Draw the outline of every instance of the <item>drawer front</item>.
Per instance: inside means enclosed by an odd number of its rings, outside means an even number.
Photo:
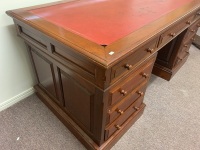
[[[112,122],[119,117],[123,115],[124,115],[124,113],[129,106],[139,98],[144,96],[145,91],[147,86],[147,82],[145,82],[141,84],[130,93],[128,97],[123,100],[118,104],[108,110],[108,115],[107,124],[111,123]]]
[[[110,90],[110,97],[109,104],[112,105],[116,103],[127,96],[135,87],[141,83],[148,80],[151,74],[151,73],[155,59],[155,57],[154,56],[152,61],[152,59],[149,61],[144,64],[146,65],[144,65],[134,73],[126,79],[123,81],[120,82],[122,83],[116,86]]]
[[[185,55],[189,54],[189,50],[193,40],[189,40],[188,42],[182,45],[180,50],[178,54],[178,57],[181,59],[183,59]],[[192,39],[193,39],[193,38],[192,37]]]
[[[94,82],[95,80],[97,69],[98,68],[94,65],[96,64],[91,63],[79,55],[74,54],[73,51],[74,51],[71,47],[67,46],[63,47],[51,44],[52,52],[52,56],[56,59],[60,61],[60,62],[64,64],[69,68],[83,77],[89,80]]]
[[[185,54],[182,58],[178,57],[180,58],[177,58],[175,65],[176,66],[183,62],[188,58],[189,54],[190,53],[185,53]]]
[[[190,39],[195,35],[197,31],[200,26],[200,21],[198,21],[194,23],[188,30],[186,36],[185,34],[184,42],[186,39],[186,41]]]
[[[184,60],[189,56],[189,50],[191,45],[195,38],[194,39],[194,35],[190,38],[191,39],[182,44],[182,47],[181,45],[179,52],[178,50],[178,54],[175,61],[174,66],[178,65],[180,63]]]
[[[176,59],[175,64],[174,66],[178,65],[180,63],[186,59],[187,59],[187,58],[189,55],[189,49],[191,44],[191,42],[189,46],[189,43],[187,46],[187,44],[183,46],[178,55]]]
[[[195,15],[195,19],[199,19],[200,17],[200,10],[198,10]]]
[[[177,24],[162,34],[159,41],[158,47],[161,47],[166,44],[178,35],[181,31],[189,26],[190,26],[191,22],[192,23],[194,16],[191,16],[187,18]]]
[[[111,82],[113,82],[117,80],[117,79],[123,75],[132,71],[141,61],[145,59],[151,55],[155,52],[158,39],[157,38],[153,40],[152,40],[146,44],[145,45],[145,46],[139,48],[132,54],[114,66],[112,67],[111,78]]]
[[[47,51],[47,47],[48,43],[46,40],[46,39],[42,33],[38,33],[37,31],[34,31],[30,29],[27,29],[18,24],[16,25],[19,36],[20,36],[24,39],[32,44],[38,48],[43,49],[41,50]]]
[[[139,110],[140,112],[140,110],[142,106],[143,97],[141,97],[130,106],[129,107],[124,113],[125,114],[121,116],[110,125],[107,127],[105,131],[106,131],[106,135],[105,138],[107,139],[115,133],[116,131],[121,130],[123,125],[130,116],[134,115],[135,112],[136,114]]]

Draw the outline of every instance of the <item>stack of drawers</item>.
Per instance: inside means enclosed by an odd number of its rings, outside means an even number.
[[[187,17],[182,20],[175,26],[173,26],[161,34],[159,38],[158,37],[145,44],[145,46],[139,48],[136,52],[112,67],[111,76],[111,82],[120,82],[109,90],[109,102],[107,111],[107,115],[105,131],[105,140],[107,140],[116,134],[117,134],[117,131],[123,130],[130,118],[136,121],[142,113],[144,109],[145,105],[143,101],[144,96],[147,85],[154,63],[157,54],[151,55],[156,52],[157,49],[162,48],[161,53],[162,57],[166,60],[166,64],[164,61],[160,61],[161,64],[167,68],[175,72],[174,70],[182,65],[188,57],[189,53],[188,51],[191,44],[194,39],[194,36],[197,30],[200,25],[200,21],[193,15]],[[124,75],[129,76],[124,79]],[[170,54],[170,48],[173,51]],[[140,63],[141,63],[137,68],[136,66]],[[197,22],[193,23],[195,19]],[[171,79],[171,74],[170,77],[166,77]]]
[[[197,20],[189,29],[188,27],[187,33],[186,33],[182,42],[179,51],[178,49],[178,54],[176,58],[175,65],[174,63],[175,67],[177,65],[186,59],[187,59],[187,58],[189,55],[189,49],[192,43],[195,39],[194,37],[197,31],[200,26],[200,20]]]
[[[170,80],[186,61],[189,55],[189,49],[193,41],[195,40],[194,37],[197,31],[200,26],[200,12],[199,10],[193,14],[189,16],[184,18],[176,23],[176,25],[169,27],[166,31],[162,33],[159,40],[158,45],[159,50],[158,55],[153,71],[154,74],[167,80]]]
[[[156,53],[149,58],[130,72],[130,75],[121,81],[116,85],[110,89],[109,94],[109,106],[107,110],[107,116],[105,132],[105,141],[118,131],[122,130],[130,120],[134,120],[134,122],[140,117],[144,109],[145,105],[143,101],[144,96],[148,81],[150,77],[153,66],[156,58]]]

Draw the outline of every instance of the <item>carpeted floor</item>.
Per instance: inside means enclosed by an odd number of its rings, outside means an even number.
[[[169,83],[162,79],[152,75],[145,97],[145,102],[147,106],[143,115],[129,130],[111,150],[200,150],[200,50],[199,50],[192,46],[190,50],[191,54],[187,62]],[[0,149],[3,150],[82,150],[86,149],[82,145],[67,129],[48,109],[34,94],[19,103],[1,112],[0,113]]]

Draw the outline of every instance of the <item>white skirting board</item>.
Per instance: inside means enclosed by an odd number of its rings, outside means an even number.
[[[31,95],[35,92],[34,88],[31,88],[27,90],[9,99],[2,103],[0,103],[0,111],[1,111],[11,106],[27,97]]]

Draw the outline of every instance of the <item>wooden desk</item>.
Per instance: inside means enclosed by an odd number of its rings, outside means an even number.
[[[99,0],[83,0],[67,2],[65,1],[10,11],[6,13],[13,18],[15,23],[18,35],[23,38],[30,54],[38,83],[35,86],[38,96],[88,149],[110,149],[120,138],[143,113],[145,106],[143,100],[146,88],[153,68],[153,73],[168,80],[174,75],[187,59],[189,55],[188,51],[194,36],[200,24],[200,2],[197,0],[167,0],[163,1],[159,0],[112,0],[107,0],[103,1]]]

